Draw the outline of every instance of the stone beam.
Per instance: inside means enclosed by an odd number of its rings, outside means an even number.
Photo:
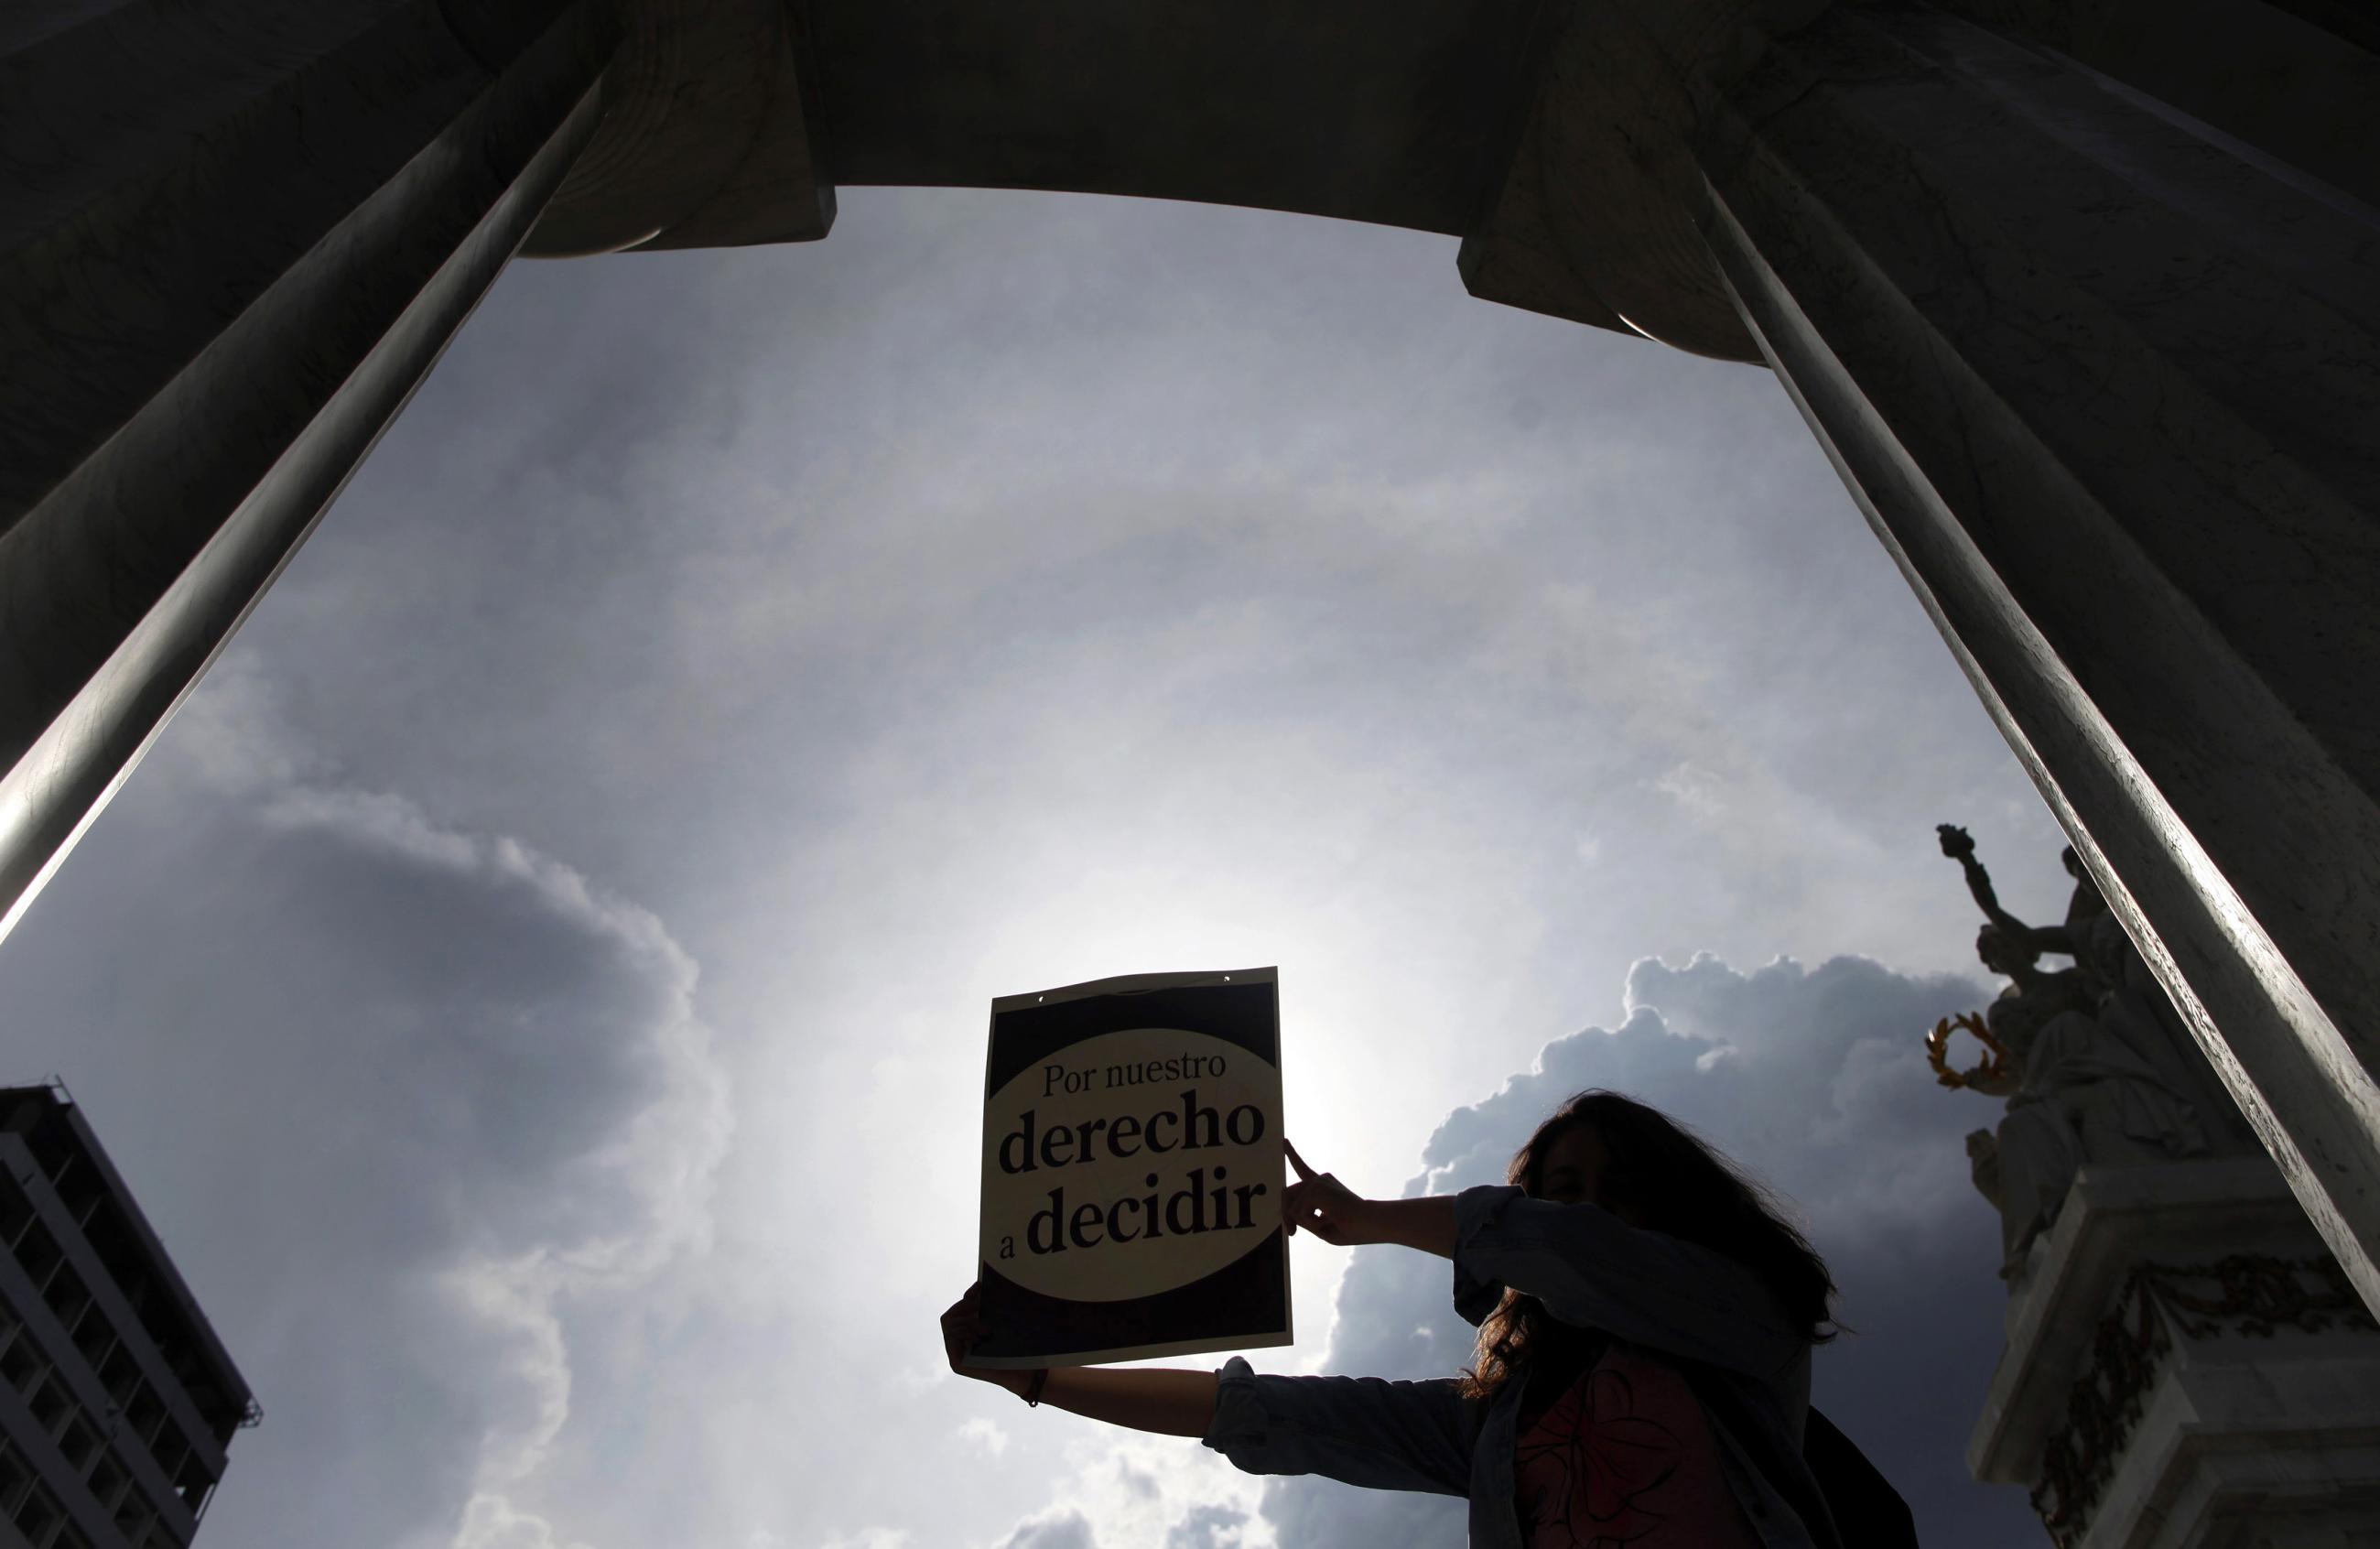
[[[534,256],[820,237],[832,217],[832,186],[955,186],[1057,189],[1241,204],[1454,234],[1469,228],[1491,175],[1506,164],[1536,42],[1557,0],[1229,0],[1154,8],[1088,0],[960,6],[938,0],[624,0],[628,30],[609,89],[607,121],[524,250]]]

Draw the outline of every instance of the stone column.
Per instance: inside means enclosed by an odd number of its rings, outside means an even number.
[[[1726,93],[1698,140],[1703,229],[1746,323],[2297,1192],[2370,1301],[2380,1297],[2380,219],[2353,198],[2051,52],[1936,11],[1845,6],[1781,39]]]
[[[0,16],[0,929],[16,917],[286,561],[514,252],[601,117],[601,82],[619,27],[596,0],[231,0],[199,7],[166,0],[85,0]]]
[[[2364,1298],[2380,1303],[2380,219],[2351,183],[2380,165],[2380,60],[2344,11],[2242,0],[1946,0],[1947,6],[1775,0],[1609,0],[1581,8],[1553,45],[1509,177],[1462,254],[1475,293],[1774,368],[2077,846],[2078,850]]]

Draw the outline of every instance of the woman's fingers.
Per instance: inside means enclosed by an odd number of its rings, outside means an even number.
[[[1332,1245],[1344,1245],[1350,1240],[1348,1231],[1353,1211],[1363,1202],[1331,1174],[1316,1172],[1284,1138],[1284,1154],[1299,1179],[1283,1192],[1283,1208],[1287,1232],[1293,1235],[1302,1226]]]
[[[1293,1235],[1302,1226],[1327,1243],[1343,1245],[1342,1214],[1337,1208],[1345,1198],[1345,1190],[1327,1173],[1289,1186],[1283,1196],[1283,1212],[1287,1233]]]
[[[980,1313],[979,1283],[974,1285],[941,1316],[941,1324],[949,1362],[955,1369],[960,1367],[972,1348],[986,1336],[988,1328]]]
[[[1293,1146],[1289,1144],[1284,1137],[1284,1149],[1289,1162],[1302,1182],[1313,1180],[1317,1176],[1314,1172],[1303,1160]]]

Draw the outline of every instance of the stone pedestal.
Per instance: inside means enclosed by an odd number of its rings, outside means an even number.
[[[2010,1293],[2008,1343],[1969,1445],[1969,1467],[1980,1480],[2025,1484],[2059,1549],[2344,1549],[2380,1542],[2380,1331],[2270,1162],[2252,1158],[2085,1169]]]

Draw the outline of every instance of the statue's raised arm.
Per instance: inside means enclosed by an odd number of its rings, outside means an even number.
[[[2005,930],[2021,934],[2030,934],[2022,923],[2005,911],[1998,902],[1987,872],[1976,857],[1974,841],[1963,827],[1947,823],[1936,825],[1942,854],[1960,862],[1971,894],[1988,919]]]
[[[2011,951],[2011,957],[2028,966],[2044,952],[2078,956],[2071,933],[2063,926],[2031,927],[2009,912],[1999,903],[1986,870],[1976,857],[1974,841],[1963,827],[1947,823],[1936,825],[1942,854],[1960,862],[1971,895]],[[2023,975],[2015,970],[1986,958],[1987,965],[2022,981]]]

